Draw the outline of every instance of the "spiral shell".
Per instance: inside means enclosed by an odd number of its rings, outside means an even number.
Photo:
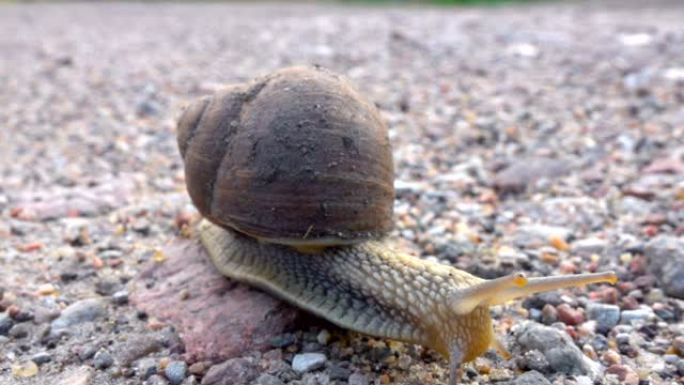
[[[197,101],[186,109],[178,123],[178,145],[184,161],[187,188],[193,202],[202,214],[212,222],[269,242],[296,245],[330,245],[352,243],[381,236],[391,230],[394,197],[392,153],[387,129],[375,107],[359,95],[345,79],[319,68],[294,67],[278,71],[249,83],[230,86],[212,96]]]

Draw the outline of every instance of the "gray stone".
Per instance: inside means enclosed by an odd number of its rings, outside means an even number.
[[[285,383],[273,375],[264,373],[260,376],[253,382],[252,381],[252,385],[285,385]]]
[[[52,360],[52,356],[47,352],[41,352],[34,354],[31,358],[32,361],[38,365],[40,365],[51,361]]]
[[[569,173],[572,168],[572,162],[566,159],[538,158],[521,158],[516,160],[510,165],[496,174],[493,181],[496,188],[501,191],[506,192],[520,192],[541,179],[554,179],[559,178]]]
[[[595,320],[597,323],[597,331],[601,333],[607,333],[620,321],[620,308],[615,305],[596,303],[591,302],[586,306],[587,316],[588,320]]]
[[[13,321],[8,315],[4,314],[0,314],[0,336],[2,336],[7,335],[10,330],[14,324]]]
[[[106,310],[100,299],[86,299],[74,303],[65,308],[57,319],[51,322],[51,332],[53,335],[85,322],[90,322],[106,316]]]
[[[656,318],[656,315],[650,307],[645,306],[638,309],[632,310],[626,310],[622,311],[620,321],[623,324],[641,323],[650,321]]]
[[[370,379],[365,375],[357,372],[350,375],[348,381],[348,385],[369,385],[370,383]]]
[[[593,378],[597,377],[600,371],[600,366],[592,361],[582,353],[567,334],[557,329],[532,322],[525,322],[514,328],[514,336],[516,344],[514,354],[524,354],[529,351],[536,350],[542,353],[548,362],[551,372],[559,372],[576,375],[587,374]]]
[[[233,358],[222,363],[211,367],[202,380],[201,385],[246,385],[255,379],[256,379],[259,373],[256,365],[252,360],[245,358]]]
[[[168,381],[166,379],[159,375],[155,374],[148,378],[143,384],[144,385],[168,385]]]
[[[125,290],[114,292],[111,297],[112,298],[112,302],[118,305],[123,305],[127,303],[128,303],[128,299],[129,295],[127,291]]]
[[[83,366],[79,368],[68,372],[63,375],[60,382],[56,383],[59,385],[91,385],[94,374],[94,370],[90,367],[86,366]]]
[[[149,354],[161,350],[162,345],[159,339],[149,336],[142,335],[140,336],[133,336],[115,347],[116,357],[120,365],[124,366],[128,366],[136,360]]]
[[[517,365],[519,368],[542,372],[543,373],[549,372],[549,364],[545,356],[538,350],[531,350],[526,352],[521,356],[516,359]]]
[[[137,362],[136,367],[137,372],[140,377],[144,380],[148,379],[151,376],[157,373],[157,361],[153,358],[142,358]]]
[[[187,376],[187,370],[188,368],[186,363],[182,361],[171,361],[164,370],[164,375],[172,385],[180,385]]]
[[[579,255],[588,256],[594,254],[602,254],[606,249],[607,245],[607,241],[602,239],[596,238],[588,238],[584,239],[578,240],[572,243],[571,248],[572,252]]]
[[[649,264],[649,269],[657,278],[664,292],[669,296],[684,299],[684,239],[670,236],[659,236],[647,243],[644,250],[644,255],[648,258]]]
[[[519,227],[515,235],[515,243],[522,247],[537,247],[547,245],[552,237],[556,237],[564,240],[569,238],[572,233],[571,229],[565,227],[544,225],[545,224],[534,224],[532,225],[525,225]]]
[[[15,339],[20,339],[25,338],[29,335],[29,331],[30,329],[28,324],[24,323],[18,323],[20,324],[15,324],[9,331],[9,336]]]
[[[502,382],[501,385],[552,385],[540,372],[533,370],[524,373],[518,376],[518,377],[511,381]]]
[[[302,373],[312,371],[320,368],[324,366],[327,360],[327,358],[324,354],[320,353],[302,353],[294,356],[292,363],[292,368],[297,372]]]
[[[105,369],[113,365],[114,361],[112,357],[108,352],[104,350],[99,350],[95,355],[93,359],[93,366],[97,369]]]

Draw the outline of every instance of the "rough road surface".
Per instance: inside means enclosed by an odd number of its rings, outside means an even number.
[[[474,362],[465,371],[463,383],[532,384],[675,384],[684,379],[684,107],[684,6],[675,1],[642,8],[617,2],[471,8],[407,8],[319,6],[251,6],[227,4],[166,4],[0,5],[0,366],[0,384],[297,384],[445,384],[446,361],[424,348],[351,334],[303,314],[259,292],[218,277],[191,234],[197,216],[184,190],[182,166],[175,142],[174,123],[184,103],[221,87],[292,64],[319,64],[346,75],[377,105],[390,126],[396,165],[396,229],[391,238],[420,257],[443,261],[487,278],[525,270],[530,276],[615,269],[622,282],[542,295],[494,309],[496,328],[515,358],[506,361],[492,352]]]

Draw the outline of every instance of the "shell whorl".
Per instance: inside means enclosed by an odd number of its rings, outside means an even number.
[[[290,244],[327,244],[350,243],[381,236],[391,230],[394,192],[392,155],[386,127],[374,106],[367,102],[343,79],[324,70],[308,68],[288,68],[243,85],[235,85],[192,104],[180,118],[178,126],[178,145],[185,163],[186,183],[193,202],[204,216],[213,222],[268,241]]]

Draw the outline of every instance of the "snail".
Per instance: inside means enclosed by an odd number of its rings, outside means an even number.
[[[227,277],[255,286],[344,328],[369,335],[419,344],[436,350],[449,359],[449,384],[457,384],[461,374],[461,365],[479,356],[492,346],[505,354],[505,350],[495,337],[488,307],[538,292],[602,282],[616,282],[613,272],[532,278],[519,273],[491,280],[485,280],[447,265],[425,260],[394,250],[383,237],[391,231],[394,199],[392,153],[387,128],[374,105],[370,104],[342,77],[320,68],[295,67],[280,70],[245,84],[233,85],[191,104],[179,118],[177,140],[184,163],[187,189],[192,201],[204,218],[198,226],[199,237],[217,269]]]

